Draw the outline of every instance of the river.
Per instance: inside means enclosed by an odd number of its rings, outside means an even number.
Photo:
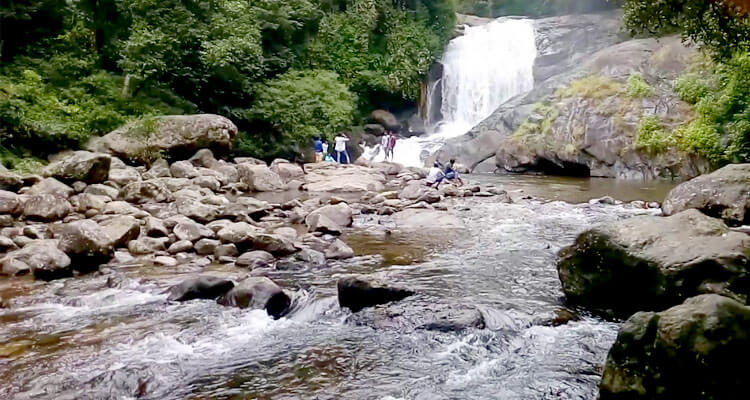
[[[359,257],[320,268],[291,263],[272,270],[252,272],[270,276],[294,295],[292,313],[277,321],[262,312],[225,308],[209,300],[169,304],[163,290],[193,274],[204,273],[237,278],[249,272],[221,265],[164,267],[133,265],[86,276],[44,283],[25,278],[2,278],[0,287],[4,308],[0,310],[0,399],[540,399],[594,399],[603,361],[617,334],[618,323],[581,313],[579,320],[555,327],[550,323],[565,305],[555,266],[557,250],[573,241],[577,234],[591,225],[655,211],[610,205],[571,204],[604,194],[617,194],[623,199],[661,200],[670,185],[635,184],[574,178],[480,176],[471,178],[548,199],[498,205],[491,199],[455,199],[451,210],[463,220],[467,228],[454,232],[407,234],[372,229],[365,217],[357,219],[358,228],[345,237]],[[336,299],[336,280],[349,273],[374,273],[419,293],[385,309],[392,319],[378,324],[339,308]],[[437,310],[479,310],[487,327],[445,331],[417,329],[409,321]]]

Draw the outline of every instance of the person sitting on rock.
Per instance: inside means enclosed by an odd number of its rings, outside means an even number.
[[[442,169],[439,162],[436,161],[433,166],[429,171],[426,180],[427,186],[436,185],[434,186],[436,189],[445,177],[445,174]]]
[[[445,178],[452,181],[457,181],[462,187],[463,183],[463,182],[459,175],[458,171],[455,170],[455,159],[450,159],[450,163],[446,164],[444,172],[445,172]]]

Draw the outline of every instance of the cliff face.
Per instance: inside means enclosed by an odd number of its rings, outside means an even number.
[[[672,83],[695,55],[695,51],[683,45],[678,37],[627,40],[620,32],[620,16],[617,12],[587,15],[577,15],[540,19],[535,22],[538,54],[534,67],[535,87],[532,91],[509,101],[467,134],[449,142],[435,155],[441,159],[454,157],[477,172],[509,171],[514,172],[535,171],[558,174],[599,176],[630,179],[652,179],[660,177],[691,177],[710,169],[707,162],[674,149],[655,153],[639,147],[637,143],[638,127],[646,115],[657,116],[665,128],[672,128],[692,119],[692,110],[672,91]]]

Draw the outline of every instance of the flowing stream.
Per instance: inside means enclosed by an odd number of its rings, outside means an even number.
[[[489,116],[503,103],[520,94],[530,91],[534,86],[533,66],[536,55],[535,34],[532,20],[500,19],[483,26],[467,27],[464,35],[451,41],[442,57],[443,74],[439,81],[430,83],[428,97],[428,115],[442,114],[442,121],[427,121],[430,133],[425,136],[399,140],[394,152],[394,161],[407,166],[422,166],[428,155],[437,151],[447,139],[465,134],[473,127]],[[374,161],[383,161],[385,152],[377,145],[365,151],[365,157]],[[434,96],[434,90],[441,90],[441,96]],[[443,99],[439,103],[431,100],[437,97]]]
[[[200,300],[177,304],[166,302],[165,288],[197,273],[238,278],[250,271],[220,265],[164,267],[141,265],[116,268],[105,275],[96,274],[44,283],[25,278],[3,278],[0,287],[4,308],[0,309],[0,398],[7,399],[565,399],[593,399],[605,355],[615,338],[618,324],[584,314],[578,320],[557,327],[549,324],[564,306],[555,264],[556,252],[592,224],[616,220],[651,211],[621,206],[564,203],[586,197],[590,184],[582,179],[534,178],[538,180],[520,182],[519,189],[559,200],[496,204],[490,199],[458,199],[451,209],[467,226],[454,232],[385,233],[365,217],[357,219],[357,228],[345,238],[359,255],[353,260],[318,268],[292,264],[270,270],[253,272],[270,276],[293,294],[293,312],[277,321],[262,312],[235,309]],[[350,273],[375,273],[419,293],[385,308],[390,318],[378,319],[373,309],[354,315],[337,307],[336,279]],[[416,329],[409,319],[427,317],[435,310],[479,310],[487,327],[446,330]],[[629,185],[619,192],[621,200],[662,200],[666,186]]]

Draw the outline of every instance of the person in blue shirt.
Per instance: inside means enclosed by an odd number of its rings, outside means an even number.
[[[319,163],[323,161],[324,155],[323,147],[323,143],[320,137],[315,137],[314,140],[315,162],[315,163]]]

